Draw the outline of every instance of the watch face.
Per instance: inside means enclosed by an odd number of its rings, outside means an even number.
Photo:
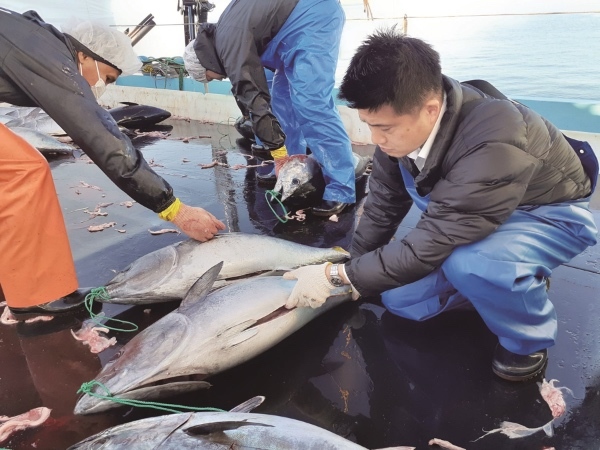
[[[331,276],[330,279],[331,284],[336,287],[340,287],[344,285],[344,284],[343,280],[339,277],[335,276]]]

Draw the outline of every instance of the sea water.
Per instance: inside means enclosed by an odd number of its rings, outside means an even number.
[[[466,17],[407,18],[407,34],[427,41],[440,53],[443,71],[447,75],[461,81],[476,79],[486,79],[508,96],[518,98],[543,98],[600,101],[600,14],[574,14],[508,15]],[[339,64],[336,74],[336,84],[340,82],[350,60],[356,49],[368,34],[381,27],[397,24],[398,30],[403,30],[403,19],[384,20],[347,20],[342,41]]]

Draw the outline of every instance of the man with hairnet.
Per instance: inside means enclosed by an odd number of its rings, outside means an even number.
[[[322,202],[311,211],[316,215],[327,216],[340,213],[347,205],[355,203],[355,165],[350,142],[334,102],[333,91],[341,36],[345,18],[343,10],[338,0],[246,0],[231,2],[216,24],[207,23],[201,24],[197,38],[188,45],[184,54],[184,60],[189,74],[198,81],[205,82],[228,77],[232,85],[232,92],[243,115],[250,117],[254,133],[273,157],[277,169],[283,164],[288,154],[304,154],[307,145],[322,168],[326,184]],[[274,70],[271,97],[263,67]],[[274,181],[275,174],[266,176]]]
[[[132,74],[142,67],[126,35],[109,27],[87,21],[80,21],[66,27],[63,33],[43,21],[34,10],[21,14],[0,8],[0,101],[22,106],[39,106],[48,113],[115,184],[137,202],[158,213],[161,218],[171,221],[190,237],[202,241],[210,240],[219,230],[225,229],[224,224],[204,209],[187,206],[174,196],[171,186],[152,170],[127,137],[122,134],[112,116],[96,102],[108,83],[112,83],[122,74]],[[76,273],[64,222],[48,164],[39,152],[4,126],[0,125],[0,286],[0,297],[4,296],[11,311],[18,320],[25,320],[34,316],[67,314],[81,309],[86,291],[78,288]]]

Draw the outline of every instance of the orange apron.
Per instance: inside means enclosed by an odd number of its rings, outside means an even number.
[[[0,123],[0,285],[9,306],[20,308],[42,304],[55,300],[76,290],[78,286],[75,268],[63,217],[49,166],[45,158],[31,145]]]

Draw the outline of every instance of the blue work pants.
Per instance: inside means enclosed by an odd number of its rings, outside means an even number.
[[[321,166],[326,184],[324,195],[325,200],[355,204],[354,160],[350,141],[334,101],[333,91],[341,37],[345,19],[344,12],[338,0],[300,0],[283,26],[267,47],[261,58],[264,65],[276,69],[273,78],[271,93],[272,97],[272,109],[286,135],[285,143],[289,154],[305,154],[307,145]]]
[[[448,310],[471,304],[478,312],[491,331],[498,336],[501,345],[513,353],[526,355],[553,345],[557,334],[557,321],[555,309],[548,297],[546,281],[555,267],[567,262],[590,246],[595,245],[597,230],[587,199],[554,204],[518,208],[507,221],[489,236],[479,241],[456,248],[440,267],[424,278],[413,283],[382,293],[382,300],[387,309],[396,315],[415,320],[424,320]],[[401,172],[407,188],[416,205],[423,211],[426,207],[429,198],[418,196],[411,175],[401,166]]]

